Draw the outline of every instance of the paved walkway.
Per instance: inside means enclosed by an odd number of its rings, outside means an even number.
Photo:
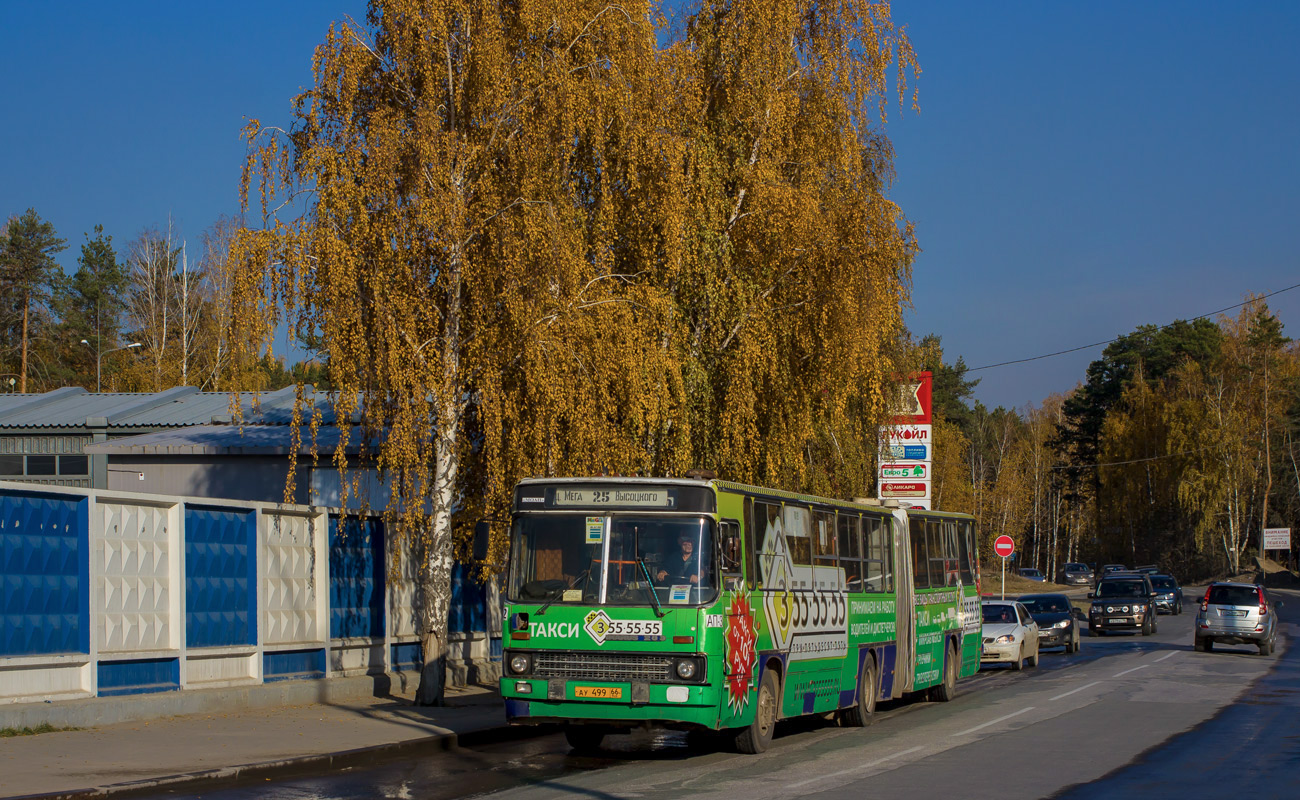
[[[185,716],[78,730],[0,739],[0,797],[91,795],[151,787],[204,778],[229,778],[317,762],[335,765],[366,763],[385,750],[448,747],[466,733],[490,737],[505,735],[503,706],[495,689],[474,687],[449,690],[447,707],[427,708],[411,706],[409,696],[378,698],[345,704],[311,705]]]

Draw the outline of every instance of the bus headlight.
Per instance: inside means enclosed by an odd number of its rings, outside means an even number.
[[[699,675],[700,670],[697,660],[692,658],[683,658],[676,661],[675,670],[678,677],[684,680],[695,680]]]
[[[511,671],[515,674],[525,674],[529,672],[531,667],[531,657],[526,654],[515,654],[510,657],[509,664]]]

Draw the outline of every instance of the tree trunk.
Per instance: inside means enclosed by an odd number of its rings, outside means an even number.
[[[27,393],[28,332],[28,321],[30,301],[30,295],[26,295],[24,299],[22,331],[21,365],[20,374],[20,393]]]
[[[445,700],[449,609],[453,557],[452,516],[459,473],[458,429],[464,391],[459,370],[462,278],[464,263],[463,247],[455,246],[450,254],[446,293],[445,327],[443,332],[441,394],[435,401],[437,405],[434,460],[432,529],[428,538],[426,585],[419,595],[425,599],[422,620],[423,667],[415,701],[419,705],[441,705]]]

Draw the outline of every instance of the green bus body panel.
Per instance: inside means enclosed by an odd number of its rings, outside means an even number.
[[[784,717],[833,711],[856,703],[861,664],[868,658],[877,659],[876,674],[885,693],[904,678],[895,674],[897,600],[894,592],[857,593],[800,589],[782,593],[755,588],[756,576],[744,575],[744,580],[726,586],[712,606],[684,608],[664,607],[661,619],[651,607],[595,606],[553,603],[539,617],[536,604],[506,603],[505,658],[501,688],[504,699],[528,702],[528,716],[534,719],[672,723],[716,729],[746,726],[753,722],[760,676],[768,668],[780,671],[783,690],[780,705]],[[564,700],[549,699],[547,680],[511,675],[508,661],[513,652],[570,652],[578,662],[585,653],[634,653],[705,657],[705,682],[690,685],[685,703],[668,701],[668,684],[650,682],[645,702],[632,703],[632,682],[566,679]],[[979,600],[975,585],[915,591],[916,646],[911,690],[918,691],[941,683],[949,646],[957,645],[960,678],[978,671],[981,650]],[[713,480],[717,503],[716,521],[731,520],[742,526],[742,550],[753,548],[754,531],[745,530],[745,497],[771,502],[790,501],[893,519],[888,509]],[[791,631],[799,626],[769,616],[781,612],[832,615],[844,622],[824,637],[831,654],[821,658],[814,652],[792,653]],[[587,626],[590,615],[602,613],[611,620],[662,621],[662,637],[657,640],[598,639]],[[622,688],[622,699],[576,698],[575,690],[582,685]],[[924,511],[926,518],[972,520],[968,515]],[[529,618],[526,631],[512,631],[513,620],[523,613]],[[692,637],[689,643],[673,644],[674,637]]]

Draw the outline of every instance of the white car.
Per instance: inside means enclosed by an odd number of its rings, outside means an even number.
[[[981,657],[981,665],[988,663],[1010,663],[1012,670],[1021,670],[1027,664],[1032,667],[1037,666],[1039,658],[1039,629],[1028,610],[1020,602],[1005,600],[1001,601],[983,601],[982,606],[983,635]]]

